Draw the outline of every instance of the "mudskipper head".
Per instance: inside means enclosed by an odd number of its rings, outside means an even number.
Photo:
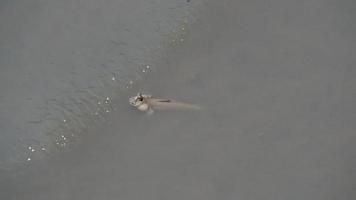
[[[136,96],[129,98],[130,105],[131,105],[137,108],[138,110],[143,111],[147,111],[151,108],[150,107],[147,103],[146,101],[145,103],[145,98],[147,98],[150,96],[148,95],[144,95],[140,93],[139,92]]]
[[[141,93],[138,93],[137,95],[130,98],[129,99],[130,106],[131,105],[136,107],[142,104],[143,102],[143,97]]]

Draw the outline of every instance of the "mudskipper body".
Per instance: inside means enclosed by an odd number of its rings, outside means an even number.
[[[166,110],[170,109],[175,110],[201,110],[201,107],[196,105],[181,102],[169,99],[167,99],[155,98],[150,95],[149,95],[138,93],[137,95],[130,98],[129,99],[130,104],[138,109],[138,110],[152,114],[155,110]]]

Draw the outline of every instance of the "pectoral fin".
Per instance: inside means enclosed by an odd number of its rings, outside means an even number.
[[[151,108],[149,108],[147,112],[147,116],[148,114],[149,116],[154,114],[154,110]]]

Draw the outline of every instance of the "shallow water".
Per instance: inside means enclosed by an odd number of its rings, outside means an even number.
[[[0,6],[0,58],[1,62],[0,85],[0,102],[1,114],[0,126],[2,130],[0,150],[0,169],[10,168],[14,165],[20,165],[24,162],[34,160],[66,148],[84,133],[107,112],[113,112],[112,101],[123,93],[127,93],[127,89],[137,81],[143,79],[147,73],[155,70],[157,60],[164,56],[165,49],[177,38],[184,38],[185,32],[180,30],[189,22],[194,21],[194,8],[199,5],[199,0],[193,3],[171,0],[162,2],[157,0],[114,1],[108,0],[100,2],[94,1],[75,1],[65,2],[52,0],[43,2],[36,0],[25,1],[17,0],[9,2],[3,2]]]
[[[336,5],[321,1],[306,2],[274,1],[264,4],[259,2],[231,1],[205,2],[195,22],[187,27],[191,31],[181,44],[172,46],[166,50],[166,56],[156,63],[158,68],[111,102],[116,110],[105,115],[103,123],[90,128],[79,144],[69,151],[32,164],[20,173],[7,175],[0,183],[2,199],[297,199],[352,199],[355,195],[355,171],[356,167],[355,152],[355,80],[354,55],[356,48],[352,42],[354,38],[352,3],[341,1]],[[196,112],[156,112],[152,117],[139,112],[128,105],[128,98],[140,91],[150,93],[158,97],[175,99],[195,103],[202,106],[204,110]]]

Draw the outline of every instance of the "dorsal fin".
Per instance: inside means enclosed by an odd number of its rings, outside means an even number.
[[[171,100],[167,99],[160,99],[159,102],[171,102]]]

